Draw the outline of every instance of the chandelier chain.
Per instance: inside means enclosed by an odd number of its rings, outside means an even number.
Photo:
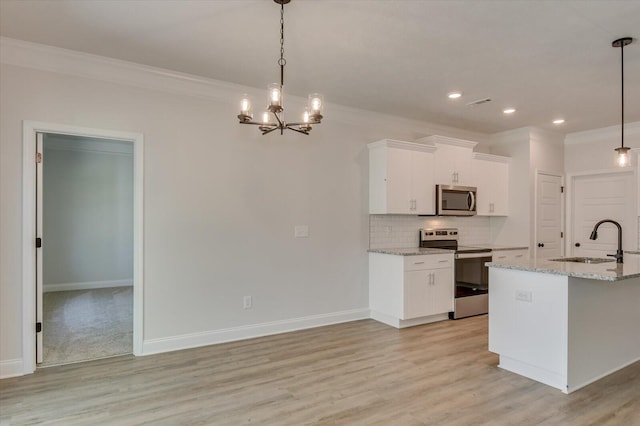
[[[283,87],[284,77],[284,67],[286,64],[286,60],[284,57],[284,3],[281,4],[280,23],[280,58],[277,63],[280,65],[281,71],[281,77],[280,86]]]

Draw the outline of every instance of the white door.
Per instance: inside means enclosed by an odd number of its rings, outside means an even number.
[[[571,205],[572,219],[571,249],[574,256],[602,257],[615,253],[617,246],[618,231],[615,225],[607,223],[601,225],[598,230],[598,237],[595,241],[588,239],[595,225],[599,220],[608,219],[616,221],[622,226],[623,234],[623,250],[636,249],[637,223],[636,202],[635,197],[636,191],[633,172],[627,172],[580,176],[574,177]]]
[[[547,258],[560,257],[562,252],[562,222],[561,218],[562,212],[562,185],[561,176],[542,173],[538,173],[536,185],[536,221],[535,225],[536,233],[536,240],[534,246],[534,254],[536,258]]]
[[[43,360],[43,331],[42,327],[43,321],[43,251],[42,247],[43,229],[43,133],[37,133],[36,136],[36,240],[35,244],[36,250],[36,362],[40,364]]]

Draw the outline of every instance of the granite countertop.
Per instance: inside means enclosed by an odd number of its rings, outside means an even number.
[[[394,255],[405,256],[423,255],[444,254],[452,254],[455,252],[453,250],[449,250],[428,248],[421,248],[417,247],[415,248],[395,248],[373,249],[369,249],[368,252],[373,253],[378,253]]]
[[[552,261],[548,259],[523,259],[500,262],[489,262],[485,264],[490,267],[536,272],[605,281],[617,281],[640,277],[640,257],[632,256],[625,256],[623,264],[618,264],[614,262],[616,261],[596,264],[589,264],[570,262],[564,262]]]

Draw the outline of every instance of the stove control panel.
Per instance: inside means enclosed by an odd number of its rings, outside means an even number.
[[[420,229],[420,241],[439,240],[458,240],[458,228],[442,228],[440,229]]]

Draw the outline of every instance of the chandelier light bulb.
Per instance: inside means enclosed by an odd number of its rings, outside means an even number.
[[[280,85],[277,83],[273,83],[268,86],[269,100],[269,105],[272,107],[282,107],[282,94]]]
[[[308,124],[310,120],[310,116],[308,108],[307,110],[306,108],[303,114],[303,122],[307,124]]]
[[[311,119],[314,121],[318,121],[322,118],[323,100],[323,96],[317,93],[309,94],[309,107]]]
[[[246,94],[242,96],[240,111],[241,109],[241,115],[250,116],[251,103],[249,98]]]
[[[463,95],[459,92],[452,92],[447,95],[449,99],[457,99],[461,97]]]
[[[263,124],[268,124],[269,122],[269,112],[265,111],[262,115],[262,120]]]

